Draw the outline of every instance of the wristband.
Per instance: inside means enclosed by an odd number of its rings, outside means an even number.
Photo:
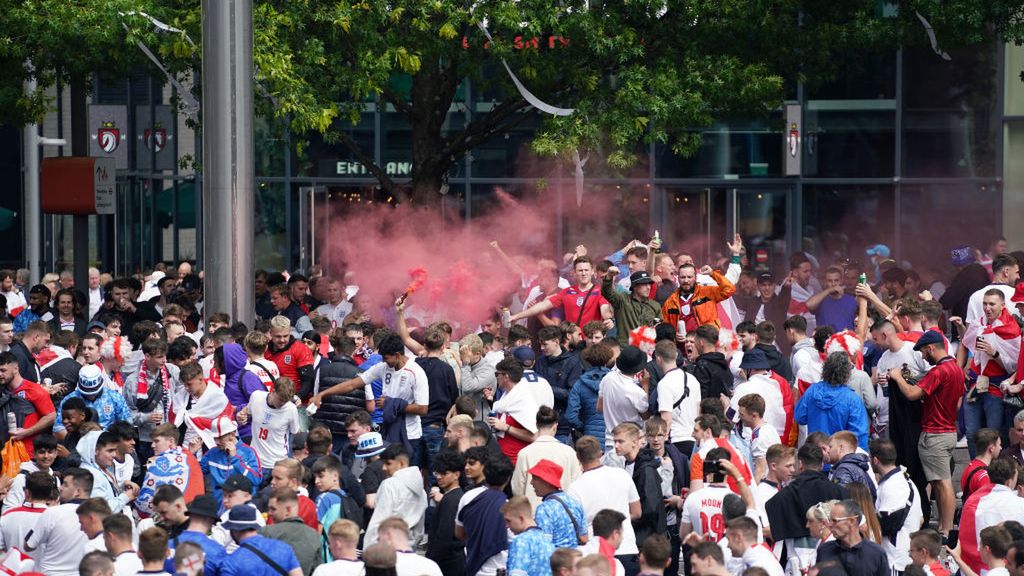
[[[740,264],[741,262],[741,256],[739,255],[733,255],[731,259],[731,263],[736,264]]]

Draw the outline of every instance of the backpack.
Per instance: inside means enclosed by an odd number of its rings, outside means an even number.
[[[328,537],[328,533],[331,525],[336,521],[342,519],[346,519],[356,523],[360,527],[360,531],[364,528],[363,523],[363,518],[364,514],[363,509],[354,498],[350,496],[342,489],[337,489],[327,492],[336,495],[340,498],[340,504],[332,505],[319,520],[322,527],[321,531],[322,551],[327,562],[333,560],[329,550]]]

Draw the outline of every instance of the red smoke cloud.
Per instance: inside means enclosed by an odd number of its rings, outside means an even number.
[[[443,319],[463,327],[459,334],[472,330],[504,304],[521,283],[519,277],[489,244],[494,241],[530,275],[538,259],[552,259],[562,265],[562,254],[556,254],[557,234],[561,231],[564,249],[571,252],[577,244],[585,244],[595,263],[634,238],[649,241],[647,191],[639,186],[632,190],[589,186],[581,207],[577,207],[571,182],[566,183],[563,198],[564,225],[557,222],[557,188],[537,189],[524,187],[521,198],[516,198],[497,187],[487,203],[474,198],[473,218],[466,222],[456,212],[442,213],[438,203],[428,206],[393,205],[376,203],[336,205],[330,224],[333,235],[322,240],[326,245],[324,265],[329,274],[353,273],[352,281],[360,286],[358,303],[377,322],[392,323],[394,301],[407,292],[407,317],[420,319],[425,323]]]

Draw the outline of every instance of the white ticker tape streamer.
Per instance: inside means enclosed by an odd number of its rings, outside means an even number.
[[[200,111],[200,106],[189,89],[183,86],[174,75],[169,72],[151,50],[141,41],[137,41],[137,46],[154,64],[165,76],[174,87],[182,100],[184,113],[190,117],[194,117]],[[143,12],[128,12],[119,14],[123,16],[140,16],[148,20],[158,29],[164,32],[181,33],[190,44],[196,46],[190,37],[181,30],[168,25]],[[123,27],[128,31],[128,26],[122,22]]]
[[[950,55],[946,52],[938,47],[937,38],[934,29],[925,17],[920,12],[916,12],[916,15],[924,27],[929,39],[932,48],[935,53],[945,60],[950,61],[951,59]]]
[[[574,149],[572,156],[575,167],[575,184],[577,207],[581,207],[584,188],[584,175],[583,168],[589,159],[589,154],[585,157],[581,159],[578,149]]]
[[[122,16],[140,16],[146,19],[159,29],[165,32],[184,34],[185,39],[194,46],[196,45],[187,34],[182,30],[171,26],[151,16],[144,12],[128,11],[130,12],[118,13]]]
[[[547,104],[531,93],[522,83],[512,71],[503,57],[501,61],[514,84],[521,95],[530,105],[548,114],[559,116],[571,116],[576,110],[569,108],[561,108]],[[476,23],[489,41],[493,40],[482,20]]]

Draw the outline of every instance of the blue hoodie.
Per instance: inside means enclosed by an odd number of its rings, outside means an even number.
[[[245,351],[238,343],[228,343],[223,346],[224,370],[224,392],[229,402],[234,408],[236,413],[244,408],[249,402],[249,398],[254,391],[266,391],[266,388],[258,376],[245,369],[248,360]],[[238,427],[238,434],[240,438],[247,439],[251,437],[251,420]]]
[[[798,401],[795,408],[794,417],[797,423],[807,425],[808,434],[820,431],[830,436],[837,431],[847,430],[857,435],[859,447],[867,451],[869,436],[869,420],[863,401],[858,394],[844,385],[832,385],[823,381],[812,385]]]
[[[844,456],[838,463],[833,466],[829,474],[829,479],[843,486],[856,482],[861,484],[868,488],[873,498],[877,498],[877,490],[875,484],[870,475],[872,473],[868,459],[868,455],[855,452]]]
[[[571,426],[587,435],[600,439],[605,438],[605,425],[603,415],[597,411],[597,402],[600,383],[603,378],[610,370],[604,367],[592,367],[583,373],[576,381],[570,391],[565,417]]]

